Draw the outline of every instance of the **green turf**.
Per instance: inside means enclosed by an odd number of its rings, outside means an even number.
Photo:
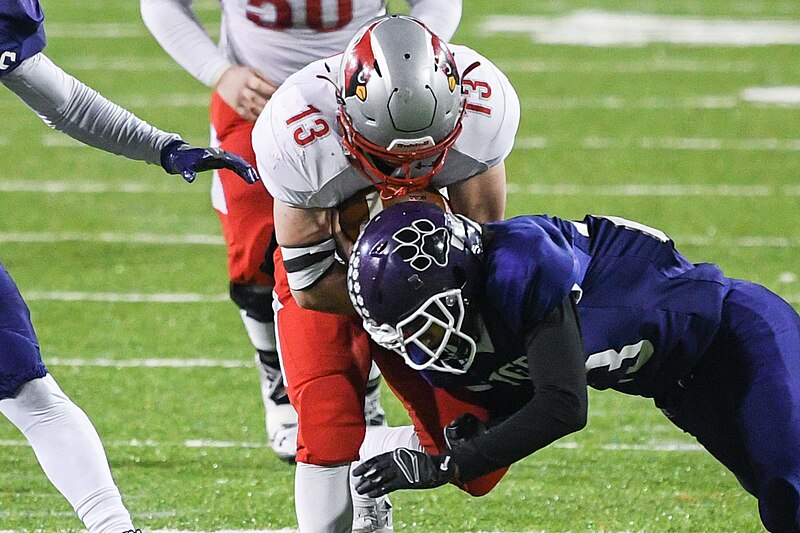
[[[504,68],[520,96],[523,112],[518,146],[507,161],[508,179],[517,192],[508,197],[508,215],[539,212],[577,218],[588,212],[626,216],[665,230],[692,260],[718,262],[728,274],[760,281],[797,304],[800,237],[793,220],[800,209],[797,181],[800,172],[800,108],[746,104],[738,98],[748,87],[800,85],[800,53],[797,46],[711,47],[663,45],[623,48],[538,45],[522,33],[485,35],[480,28],[485,17],[497,14],[557,17],[585,9],[710,18],[800,21],[800,4],[789,0],[747,1],[566,0],[561,2],[491,0],[465,3],[463,20],[455,40],[472,46]],[[263,419],[255,370],[246,366],[253,356],[234,305],[226,301],[180,304],[53,301],[43,296],[29,301],[46,360],[208,359],[243,364],[234,368],[117,368],[53,364],[49,367],[66,392],[89,413],[105,443],[116,479],[141,528],[207,530],[295,527],[292,490],[293,468],[278,461],[264,444]],[[66,137],[48,129],[7,90],[0,89],[2,164],[0,175],[0,257],[26,295],[64,292],[185,293],[215,298],[226,292],[225,255],[208,192],[209,174],[190,186],[158,169],[71,144]],[[761,532],[755,500],[741,489],[732,475],[702,451],[647,451],[663,443],[690,445],[695,441],[670,425],[650,401],[609,392],[591,392],[590,423],[584,431],[517,464],[494,492],[478,500],[450,488],[394,496],[397,532],[534,531]],[[207,90],[171,62],[140,23],[137,1],[87,0],[76,3],[44,2],[50,31],[49,54],[63,67],[150,122],[199,144],[207,143]],[[62,497],[48,483],[18,432],[3,418],[0,431],[0,531],[78,531],[81,526]],[[616,196],[602,189],[627,184],[763,187],[759,196]],[[124,38],[86,39],[73,31],[84,23],[120,23],[133,34]],[[647,144],[672,139],[720,139],[725,150],[652,148]],[[118,243],[131,234],[154,238],[193,234],[212,238],[211,244]],[[70,185],[68,192],[19,191],[21,184],[42,186],[50,181]],[[388,392],[384,396],[392,424],[408,420]],[[216,1],[196,1],[203,20],[216,20]],[[775,139],[784,148],[755,150],[748,142]],[[573,194],[551,194],[556,186],[586,188]],[[68,240],[30,243],[43,232]],[[697,107],[703,98],[725,103],[716,108]],[[79,188],[107,186],[106,192],[84,193]],[[763,238],[783,238],[786,244],[765,244]],[[119,192],[131,185],[142,188],[138,193]],[[744,247],[742,237],[756,237],[756,243]],[[143,70],[122,69],[138,63]],[[534,184],[546,192],[525,189]]]

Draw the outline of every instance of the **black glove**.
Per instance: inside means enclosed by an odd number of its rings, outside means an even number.
[[[474,415],[470,413],[465,413],[456,418],[444,428],[444,435],[447,446],[451,450],[460,445],[487,432],[486,426]]]
[[[428,455],[424,453],[404,448],[399,448],[393,451],[381,454],[366,461],[353,470],[353,476],[361,476],[355,487],[359,494],[375,498],[400,489],[424,489],[437,487],[452,481],[457,475],[456,465],[448,454],[440,455]]]
[[[260,179],[255,169],[240,156],[217,148],[201,148],[193,147],[181,140],[175,140],[164,146],[161,151],[161,165],[169,174],[181,174],[184,180],[190,183],[196,179],[196,173],[213,169],[228,169],[236,173],[249,184],[253,184]]]

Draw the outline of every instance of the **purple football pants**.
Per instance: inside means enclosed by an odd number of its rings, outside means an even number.
[[[20,387],[29,381],[46,376],[47,371],[40,355],[38,342],[30,318],[29,310],[12,279],[4,267],[0,263],[0,400],[15,397]]]
[[[800,317],[789,304],[765,288],[753,283],[734,280],[732,288],[723,305],[722,327],[698,366],[674,388],[656,399],[656,403],[678,427],[691,434],[716,458],[735,474],[744,488],[756,497],[762,522],[770,532],[800,532]]]

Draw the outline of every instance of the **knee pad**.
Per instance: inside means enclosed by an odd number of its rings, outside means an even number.
[[[272,292],[274,287],[249,284],[230,283],[230,297],[233,302],[250,317],[259,322],[266,323],[274,323],[274,318],[272,306],[273,299]]]

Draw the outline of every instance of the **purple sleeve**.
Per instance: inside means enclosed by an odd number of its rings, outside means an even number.
[[[44,49],[46,41],[43,23],[44,15],[39,4],[38,0],[3,0],[0,4],[0,78],[11,72],[25,60],[35,55]]]

